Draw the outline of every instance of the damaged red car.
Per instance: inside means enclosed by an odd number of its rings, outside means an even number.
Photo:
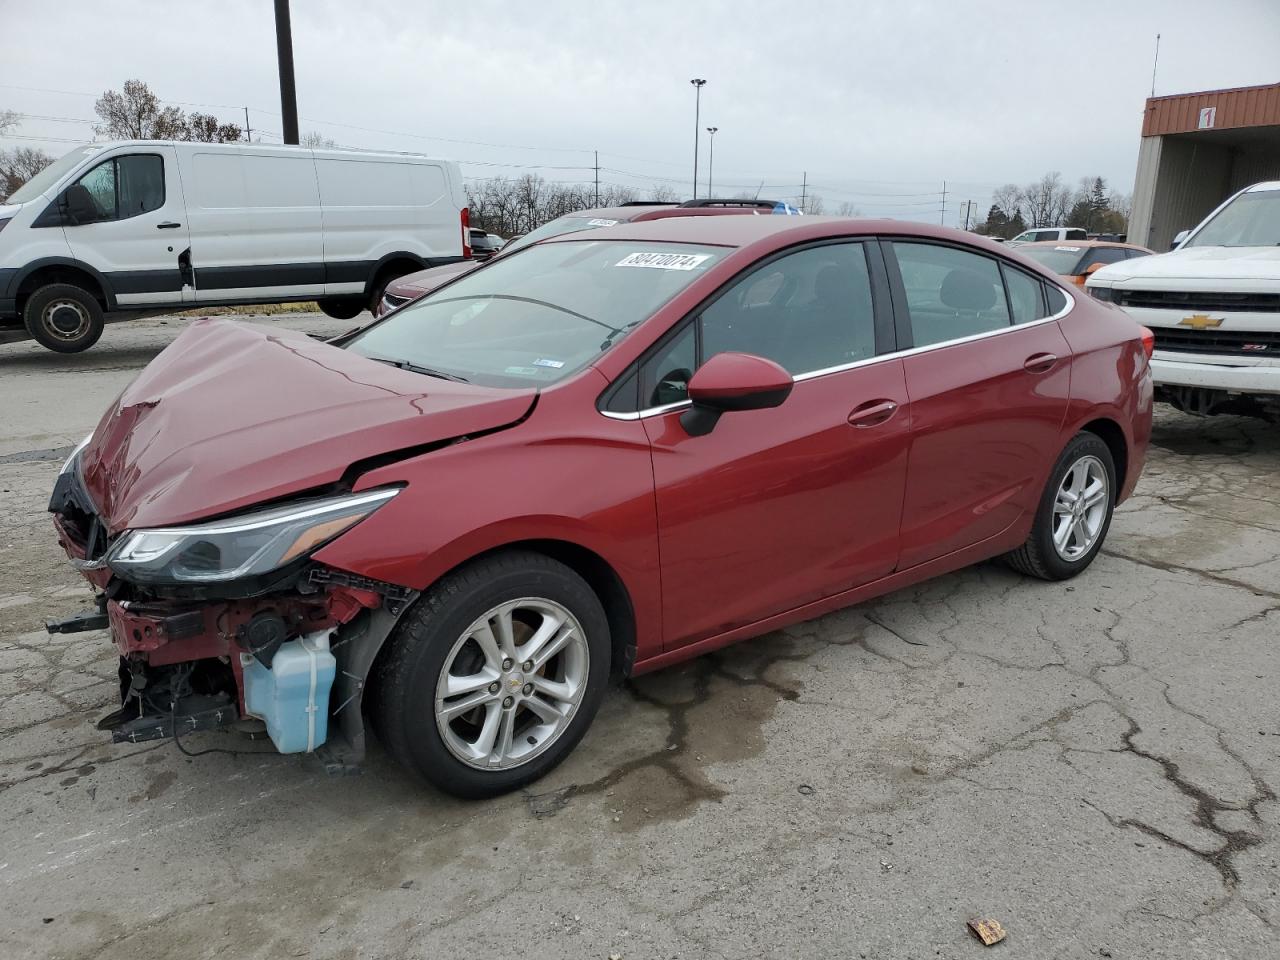
[[[332,341],[219,319],[196,321],[128,387],[62,469],[50,504],[61,545],[98,591],[98,607],[50,626],[55,632],[108,627],[120,655],[121,709],[102,721],[117,742],[173,737],[258,716],[280,752],[313,752],[337,768],[360,763],[367,722],[399,762],[442,789],[471,798],[509,791],[549,771],[581,740],[612,680],[654,669],[995,556],[1049,581],[1072,577],[1089,566],[1142,469],[1151,424],[1150,334],[1119,311],[1077,292],[1014,251],[955,231],[905,223],[786,217],[699,217],[625,224],[533,244],[455,280],[363,329]]]

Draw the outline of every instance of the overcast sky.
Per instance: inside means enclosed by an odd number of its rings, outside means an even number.
[[[462,160],[465,177],[514,176],[533,170],[552,180],[591,181],[592,150],[600,150],[601,181],[639,186],[668,184],[687,196],[693,167],[694,77],[704,77],[701,126],[716,125],[714,173],[717,195],[748,189],[776,199],[798,197],[803,173],[830,208],[849,200],[866,215],[939,220],[943,180],[948,186],[946,221],[953,225],[963,199],[986,206],[993,187],[1057,170],[1069,181],[1099,173],[1123,193],[1131,190],[1145,96],[1150,93],[1155,34],[1162,34],[1156,93],[1165,94],[1280,81],[1280,4],[1277,0],[1022,2],[839,2],[538,0],[533,2],[404,0],[292,0],[300,126],[346,145],[423,152]],[[277,143],[281,129],[271,0],[58,0],[3,0],[6,39],[0,106],[26,115],[20,129],[0,146],[36,145],[58,154],[91,134],[92,105],[96,95],[133,77],[145,80],[160,97],[243,124],[246,104],[254,131]],[[699,181],[705,194],[707,148],[703,135]]]

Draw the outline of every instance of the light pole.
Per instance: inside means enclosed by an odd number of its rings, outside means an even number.
[[[710,140],[709,153],[708,181],[707,198],[713,197],[712,185],[714,156],[714,136],[719,128],[715,126],[709,126],[706,129],[709,134],[709,142]]]
[[[698,151],[700,127],[700,98],[701,88],[708,82],[704,79],[694,78],[690,82],[695,88],[695,131],[694,154],[693,192],[692,199],[697,199],[698,159]]]
[[[280,87],[283,143],[295,145],[299,143],[297,108],[289,4],[289,0],[275,0],[274,4]]]

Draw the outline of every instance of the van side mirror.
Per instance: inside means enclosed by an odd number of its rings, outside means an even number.
[[[689,436],[701,436],[710,432],[724,412],[772,408],[781,405],[789,395],[794,385],[793,377],[782,367],[773,361],[750,354],[726,352],[715,355],[700,367],[688,383],[688,395],[693,404],[679,419]]]
[[[1188,230],[1181,230],[1174,236],[1170,250],[1176,249],[1188,238],[1190,231]]]

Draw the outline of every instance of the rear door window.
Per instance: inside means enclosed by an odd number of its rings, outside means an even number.
[[[1010,313],[998,264],[994,259],[952,247],[918,241],[892,241],[892,247],[902,280],[909,317],[913,345],[919,347],[959,339],[1010,326]]]

